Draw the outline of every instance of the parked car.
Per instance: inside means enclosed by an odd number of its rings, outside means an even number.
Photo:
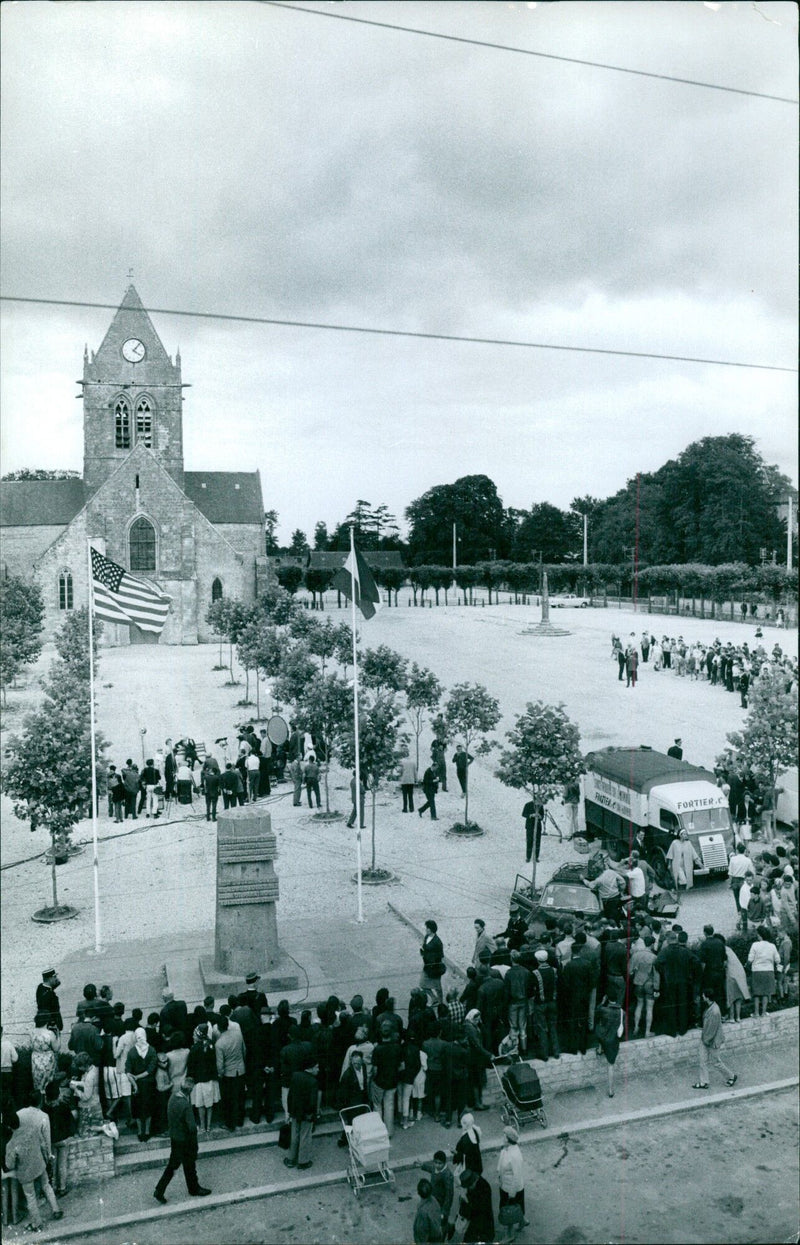
[[[565,608],[569,607],[586,608],[591,604],[589,598],[572,593],[558,594],[549,598],[550,606],[554,608]]]
[[[596,893],[586,887],[581,880],[587,873],[587,865],[582,863],[561,866],[543,888],[532,890],[530,879],[521,874],[517,874],[510,903],[512,917],[523,916],[529,925],[537,919],[542,919],[547,916],[577,918],[588,923],[597,919],[603,914]]]

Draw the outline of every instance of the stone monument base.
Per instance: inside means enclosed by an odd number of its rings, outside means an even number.
[[[548,622],[543,621],[534,627],[525,628],[520,634],[527,635],[562,636],[572,634],[568,629],[560,628]]]
[[[246,971],[258,971],[261,977],[257,988],[269,995],[275,992],[290,992],[299,988],[299,978],[297,974],[297,965],[286,954],[280,953],[275,963],[269,968],[256,964]],[[230,994],[243,992],[246,988],[245,972],[238,975],[221,972],[215,966],[214,955],[202,956],[199,961],[200,975],[205,993],[214,995],[215,998],[227,998]]]

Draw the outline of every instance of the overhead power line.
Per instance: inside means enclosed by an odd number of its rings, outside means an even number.
[[[770,101],[797,105],[798,100],[732,86],[695,80],[674,75],[550,53],[461,36],[358,17],[341,13],[310,9],[279,0],[259,0],[264,4],[306,14],[437,39],[500,51],[664,81],[758,98]]]
[[[660,353],[520,340],[414,331],[373,327],[212,312],[191,311],[169,308],[147,307],[148,313],[181,317],[244,323],[400,338],[498,346],[672,361],[719,366],[793,373],[799,369],[766,364]],[[118,311],[118,304],[114,303],[1,295],[0,301],[40,305],[72,307]]]

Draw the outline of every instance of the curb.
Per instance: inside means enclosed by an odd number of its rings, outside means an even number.
[[[200,1199],[190,1199],[170,1205],[117,1216],[104,1221],[98,1221],[38,1234],[38,1240],[56,1242],[146,1223],[155,1223],[170,1217],[276,1196],[282,1193],[303,1191],[339,1183],[346,1179],[346,1170],[341,1170],[313,1176],[286,1180],[281,1183],[247,1188]],[[620,1125],[652,1120],[735,1102],[765,1094],[783,1091],[800,1086],[800,1077],[795,1076],[782,1080],[739,1089],[733,1089],[656,1107],[640,1109],[623,1114],[576,1123],[566,1129],[549,1127],[520,1138],[520,1145],[527,1145],[602,1130]],[[417,1156],[400,1160],[391,1169],[396,1172],[413,1169],[420,1161]],[[503,1139],[495,1137],[482,1146],[483,1153],[495,1152],[502,1147]]]
[[[387,900],[387,908],[399,921],[413,931],[421,941],[424,936],[424,932],[392,903]],[[449,971],[463,981],[467,981],[467,976],[464,970],[447,956],[445,954],[444,961]]]

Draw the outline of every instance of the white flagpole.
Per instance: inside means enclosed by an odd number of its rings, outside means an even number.
[[[363,910],[362,879],[361,794],[358,698],[358,676],[356,622],[356,561],[353,526],[350,530],[351,580],[351,619],[354,677],[354,734],[355,756],[355,804],[357,835],[356,843],[357,859],[357,923],[364,923]]]
[[[95,952],[99,953],[101,949],[101,930],[100,919],[97,802],[96,752],[96,736],[94,694],[93,612],[94,606],[93,579],[90,541],[87,536],[88,585],[89,591],[89,645],[91,768],[92,814],[93,870],[95,929]]]

